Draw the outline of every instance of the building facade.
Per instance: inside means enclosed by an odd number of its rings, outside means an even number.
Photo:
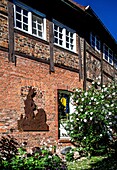
[[[78,4],[70,0],[51,0],[51,4],[49,0],[39,0],[38,5],[32,1],[23,0],[19,1],[0,0],[0,5],[0,136],[7,134],[11,134],[15,136],[20,143],[27,141],[29,147],[39,146],[42,140],[48,140],[52,143],[57,142],[69,142],[69,137],[64,127],[69,114],[74,110],[70,99],[70,95],[74,88],[82,88],[85,90],[90,86],[92,81],[97,81],[103,84],[117,80],[117,43],[94,12],[89,6],[85,7]]]

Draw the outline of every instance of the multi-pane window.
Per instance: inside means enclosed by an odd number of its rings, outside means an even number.
[[[54,25],[54,42],[59,45],[63,46],[63,32],[64,32],[62,28],[56,25]]]
[[[100,43],[100,39],[97,37],[99,36],[97,36],[92,33],[90,35],[90,39],[91,45],[93,48],[99,52],[100,52],[100,46],[101,48]]]
[[[66,48],[73,50],[73,46],[74,48],[73,43],[74,40],[73,33],[66,30]]]
[[[72,30],[65,26],[61,24],[57,24],[55,21],[54,26],[54,43],[64,48],[74,52],[76,51],[76,34],[74,30]]]
[[[44,39],[45,39],[45,32],[46,34],[45,28],[46,24],[45,20],[45,16],[39,12],[36,11],[36,14],[35,11],[31,8],[26,7],[28,6],[22,6],[21,4],[17,4],[15,5],[14,6],[14,20],[15,26],[16,28],[28,33]]]
[[[22,7],[16,6],[15,7],[16,11],[15,16],[16,20],[15,21],[15,26],[23,30],[28,31],[28,11],[25,11],[27,10],[20,8]]]
[[[114,61],[114,66],[117,70],[117,58],[115,58]]]
[[[112,65],[113,65],[113,52],[108,46],[104,44],[103,49],[103,58],[107,61]]]

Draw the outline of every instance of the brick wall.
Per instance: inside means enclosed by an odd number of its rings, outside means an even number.
[[[0,3],[0,46],[7,48],[8,48],[8,17],[7,14],[8,16],[7,11],[7,1],[5,0],[1,0]]]
[[[57,90],[60,89],[71,91],[76,87],[82,87],[82,82],[79,82],[79,77],[78,73],[63,69],[55,67],[55,73],[49,73],[49,65],[40,62],[34,61],[17,56],[17,62],[16,67],[13,63],[9,63],[7,57],[7,53],[0,51],[0,59],[1,57],[0,64],[0,131],[1,135],[6,134],[13,134],[20,142],[27,141],[30,147],[39,145],[39,144],[43,138],[48,139],[53,142],[58,139],[58,117],[57,94]],[[49,126],[49,132],[19,132],[17,124],[17,120],[20,119],[21,114],[24,112],[24,106],[22,92],[22,88],[31,86],[39,90],[35,100],[38,108],[43,108],[47,115],[47,123]],[[39,95],[42,94],[42,97]]]

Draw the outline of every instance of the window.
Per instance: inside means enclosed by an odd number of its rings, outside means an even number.
[[[114,66],[117,70],[117,58],[114,58]]]
[[[25,5],[24,5],[17,3],[14,6],[14,18],[15,28],[16,28],[23,31],[38,37],[44,39],[46,39],[46,24],[45,15]]]
[[[61,24],[54,20],[54,43],[62,47],[71,51],[76,52],[76,35],[75,31]]]
[[[90,35],[90,39],[91,45],[96,51],[100,52],[100,41],[98,37],[92,33]]]
[[[72,104],[72,97],[71,95],[72,93],[68,91],[62,90],[58,90],[58,110],[59,126],[59,138],[68,138],[68,139],[70,138],[68,134],[68,132],[66,128],[66,121],[69,120],[69,115],[74,112],[74,106]]]
[[[104,43],[103,50],[103,58],[107,61],[112,65],[113,65],[113,51],[105,44]]]

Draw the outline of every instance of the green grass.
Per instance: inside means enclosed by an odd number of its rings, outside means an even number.
[[[116,156],[107,157],[99,156],[94,156],[90,158],[91,159],[86,158],[72,162],[68,163],[68,170],[117,170],[117,160]]]

